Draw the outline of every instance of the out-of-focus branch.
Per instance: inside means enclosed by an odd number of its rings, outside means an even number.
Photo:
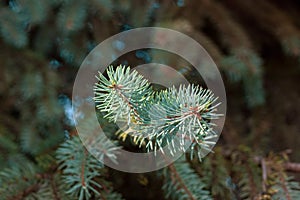
[[[300,163],[292,162],[285,162],[283,165],[285,170],[290,172],[299,173],[300,173]],[[258,164],[259,165],[263,164],[262,163],[262,160],[266,159],[265,158],[261,156],[254,156],[253,158],[254,162]],[[224,157],[229,158],[230,158],[232,151],[224,151],[223,154]]]

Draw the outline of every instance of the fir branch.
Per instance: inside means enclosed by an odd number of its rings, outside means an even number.
[[[167,90],[163,91],[158,94],[158,100],[157,104],[152,106],[149,115],[151,120],[150,124],[146,124],[145,128],[142,129],[143,135],[146,135],[149,140],[148,144],[146,146],[150,150],[155,150],[167,144],[173,144],[168,146],[171,153],[176,152],[177,148],[183,150],[187,141],[192,142],[191,151],[192,157],[195,152],[201,161],[202,155],[201,149],[210,151],[209,147],[214,143],[209,140],[217,135],[212,128],[215,125],[209,121],[217,118],[221,115],[215,113],[216,108],[219,104],[215,103],[217,99],[213,95],[211,91],[192,85],[188,86],[180,86],[178,90],[174,87]],[[179,140],[179,148],[174,144],[174,140]],[[197,146],[199,151],[197,153],[195,146]]]
[[[100,117],[99,115],[100,124],[106,123],[104,127],[102,126],[104,133],[100,134],[99,135],[98,129],[99,131],[99,124],[95,124],[94,121],[91,120],[90,116],[85,116],[85,120],[82,122],[80,127],[78,127],[81,133],[82,132],[87,133],[86,135],[81,135],[81,139],[86,147],[94,157],[102,162],[103,161],[105,157],[111,160],[112,162],[117,163],[117,157],[118,151],[121,147],[117,144],[117,141],[112,141],[104,134],[115,129],[115,127],[110,123],[106,120],[104,120],[102,114]],[[77,136],[77,131],[76,134]]]
[[[20,166],[15,166],[11,168],[7,168],[1,171],[0,174],[0,192],[1,198],[6,199],[22,199],[39,189],[39,183],[37,178],[36,175],[38,172],[34,165],[28,162]]]
[[[269,192],[275,200],[276,199],[285,199],[290,200],[299,199],[300,197],[300,186],[299,182],[294,181],[293,178],[294,177],[288,177],[286,173],[285,172],[280,170],[280,171],[271,172],[274,174],[271,174],[268,181],[269,185]]]
[[[111,190],[108,190],[106,191],[102,193],[101,194],[101,198],[102,196],[103,200],[123,200],[123,196],[122,198],[121,194]]]
[[[247,34],[240,24],[238,24],[234,18],[233,18],[229,12],[229,10],[224,7],[220,2],[211,2],[207,1],[203,0],[205,1],[201,1],[203,8],[201,9],[202,11],[201,15],[204,17],[204,15],[209,18],[213,21],[213,25],[217,27],[219,32],[223,35],[222,36],[221,38],[224,44],[229,47],[231,51],[235,49],[245,48],[250,50],[251,48],[252,50],[252,42]],[[218,23],[221,21],[226,21],[226,23]],[[214,14],[212,14],[212,11],[214,11]]]
[[[82,0],[65,0],[62,6],[58,15],[57,24],[58,22],[58,27],[64,32],[68,34],[68,33],[80,30],[84,25],[85,20],[87,16],[87,2]]]
[[[52,176],[50,181],[51,183],[51,188],[53,192],[53,196],[55,200],[59,200],[60,199],[59,196],[59,189],[57,183],[55,181],[54,177]]]
[[[24,100],[28,100],[39,97],[39,96],[43,94],[44,85],[43,84],[43,76],[38,72],[32,72],[32,71],[29,73],[27,73],[23,75],[23,79],[21,81],[21,87],[20,89]]]
[[[238,183],[242,183],[243,185],[241,189],[241,196],[245,198],[245,196],[251,199],[255,198],[259,192],[258,185],[259,185],[260,177],[259,178],[260,173],[258,170],[258,166],[256,166],[254,162],[249,161],[244,164],[246,171],[247,172],[242,174],[242,180]]]
[[[185,151],[184,147],[187,141],[192,142],[191,155],[197,154],[200,161],[203,156],[203,151],[210,151],[211,146],[215,143],[211,139],[218,136],[213,129],[214,124],[210,121],[222,115],[216,113],[217,108],[220,103],[216,103],[217,99],[210,90],[207,90],[197,86],[192,85],[186,86],[180,86],[178,90],[174,87],[158,92],[152,92],[150,85],[144,78],[135,71],[131,72],[129,67],[122,66],[118,66],[115,72],[111,66],[107,72],[108,80],[100,73],[98,78],[99,82],[95,86],[95,97],[96,107],[101,111],[106,113],[103,117],[115,122],[120,121],[126,122],[128,127],[126,133],[121,136],[126,136],[130,133],[133,135],[135,143],[141,147],[145,143],[148,151],[163,151],[162,147],[168,144],[168,148],[172,154],[178,150]]]
[[[84,59],[88,51],[87,45],[88,41],[87,38],[82,36],[83,35],[75,34],[71,34],[68,37],[64,36],[61,38],[60,38],[58,43],[60,56],[64,61],[75,66],[80,66],[80,65]],[[82,48],[76,48],[79,46],[84,47]]]
[[[97,191],[102,187],[94,179],[100,175],[100,169],[104,166],[100,162],[86,152],[85,148],[81,144],[79,137],[73,137],[73,138],[62,144],[60,148],[57,151],[57,159],[60,164],[59,169],[63,170],[63,179],[65,183],[70,187],[66,192],[66,194],[70,194],[75,197],[79,197],[79,199],[89,199],[92,195],[93,192],[96,196],[97,195],[101,194]]]
[[[240,152],[234,152],[231,156],[232,158],[233,170],[235,174],[234,176],[234,180],[236,184],[235,189],[236,194],[237,192],[237,196],[241,197],[243,199],[257,199],[258,195],[262,192],[260,187],[261,183],[264,183],[262,179],[260,166],[252,159],[250,154],[250,150],[244,147],[240,149]]]
[[[266,31],[275,36],[281,44],[286,53],[293,55],[299,56],[299,46],[294,43],[289,42],[295,38],[299,40],[299,29],[290,19],[287,13],[284,12],[272,3],[268,1],[263,1],[245,2],[241,3],[240,1],[234,1],[234,7],[236,8],[245,15]],[[252,9],[254,4],[256,5],[257,9]],[[229,1],[226,2],[229,3]]]
[[[284,170],[287,171],[291,172],[300,173],[300,163],[292,162],[285,161],[283,164]],[[262,159],[266,159],[266,157],[255,155],[251,155],[252,162],[253,162],[258,165],[261,165],[262,161]],[[235,154],[235,152],[231,150],[225,150],[221,152],[223,153],[222,154],[225,158],[230,159],[233,154]]]
[[[38,24],[44,22],[44,21],[47,17],[48,12],[49,14],[49,9],[51,8],[48,2],[49,1],[43,1],[25,0],[19,0],[18,2],[20,9],[19,14],[26,20],[30,21],[31,24]]]
[[[286,173],[284,167],[284,163],[286,162],[287,158],[286,152],[284,152],[278,155],[270,154],[266,159],[266,167],[268,171],[268,178],[267,185],[268,189],[267,192],[275,199],[288,199],[286,200],[299,199],[300,197],[300,185],[298,182],[294,182],[292,177],[289,177]]]
[[[205,188],[207,188],[207,187],[192,169],[190,168],[188,163],[186,163],[184,159],[181,159],[175,162],[175,163],[168,166],[168,170],[165,175],[165,182],[163,186],[163,189],[166,195],[166,198],[177,199],[182,199],[201,200],[201,199],[205,200],[212,199],[209,193]]]
[[[56,152],[56,157],[59,163],[59,167],[62,171],[62,180],[64,184],[66,184],[68,189],[64,192],[67,194],[80,199],[89,199],[93,196],[99,197],[103,195],[100,191],[106,187],[97,179],[103,178],[101,177],[103,170],[104,165],[97,160],[98,159],[103,159],[104,154],[113,161],[115,160],[114,150],[117,148],[113,147],[107,146],[106,141],[101,139],[102,137],[97,137],[90,140],[98,145],[92,149],[96,149],[94,154],[98,154],[97,155],[97,159],[88,153],[84,146],[82,145],[80,140],[78,136],[74,136],[62,144],[60,148]],[[99,148],[97,149],[99,145],[104,145],[106,149],[100,152]],[[91,145],[87,140],[87,145]],[[86,123],[87,126],[90,123]]]
[[[0,33],[5,42],[14,46],[18,48],[24,47],[26,46],[28,42],[28,38],[27,33],[25,30],[25,23],[21,16],[16,14],[16,13],[6,8],[0,8]]]
[[[171,176],[173,184],[175,184],[178,180],[179,184],[178,189],[182,188],[191,200],[196,200],[193,196],[193,194],[191,192],[186,186],[176,170],[176,169],[173,164],[171,164],[167,167],[169,168],[171,172],[174,176]]]
[[[60,175],[61,174],[55,173],[57,174],[44,175],[42,174],[41,176],[43,180],[41,183],[40,189],[39,190],[36,195],[38,198],[43,199],[52,199],[56,200],[73,199],[72,195],[65,194],[65,193],[68,189],[67,185],[65,184]]]
[[[230,176],[230,169],[226,168],[228,167],[227,159],[226,161],[225,159],[221,153],[222,149],[218,148],[214,148],[214,153],[204,159],[201,166],[196,165],[197,169],[197,172],[202,175],[201,176],[204,183],[207,184],[211,191],[212,196],[215,198],[234,199],[233,191],[235,188],[234,189],[234,184],[231,180],[233,177]]]
[[[38,191],[40,187],[40,185],[39,184],[35,184],[33,185],[32,185],[23,191],[21,193],[17,194],[9,199],[7,200],[21,200],[25,198],[29,195],[33,193]]]
[[[254,51],[246,49],[240,48],[233,51],[233,55],[227,56],[222,59],[221,64],[222,68],[229,78],[230,81],[235,82],[242,81],[244,89],[246,96],[246,100],[249,107],[253,107],[258,106],[264,104],[265,100],[265,94],[263,86],[262,77],[263,73],[262,64],[262,60]]]
[[[95,95],[94,99],[97,104],[96,107],[102,112],[108,113],[104,117],[114,122],[121,121],[125,121],[128,125],[134,121],[139,121],[143,120],[138,111],[141,110],[148,98],[148,95],[151,91],[149,83],[140,75],[135,71],[130,72],[130,67],[125,69],[125,66],[118,66],[115,71],[111,66],[107,69],[107,73],[109,80],[107,79],[100,72],[97,78],[100,81],[94,86]]]
[[[279,199],[298,199],[300,194],[300,187],[299,183],[295,182],[292,177],[288,177],[287,171],[290,168],[287,166],[296,166],[296,170],[291,172],[297,172],[298,167],[300,164],[296,163],[291,163],[287,161],[287,156],[286,154],[288,151],[277,154],[271,154],[267,157],[255,156],[249,154],[251,150],[245,147],[239,152],[235,152],[223,151],[222,153],[225,158],[230,159],[234,159],[230,161],[235,163],[234,171],[243,175],[247,174],[244,169],[250,168],[252,172],[249,180],[253,179],[256,192],[250,193],[249,194],[251,183],[244,182],[244,178],[239,181],[238,186],[242,186],[239,193],[244,195],[241,197],[247,197],[251,199],[260,197],[260,192],[264,195],[270,198]],[[256,178],[261,174],[260,180]],[[261,188],[258,188],[260,181],[261,183]],[[241,167],[242,164],[245,167]],[[258,171],[259,168],[261,172]]]
[[[110,17],[112,17],[113,10],[115,5],[111,0],[92,0],[88,3],[92,4],[88,7],[93,10],[92,11],[96,12],[101,13],[101,18],[105,18],[106,19]]]

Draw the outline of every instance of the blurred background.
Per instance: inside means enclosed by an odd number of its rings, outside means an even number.
[[[53,154],[61,143],[76,134],[72,117],[71,99],[73,83],[78,69],[85,56],[98,44],[112,35],[134,28],[148,26],[164,27],[177,30],[192,37],[204,47],[216,63],[222,74],[226,88],[228,105],[225,126],[215,150],[216,154],[207,156],[212,159],[223,153],[223,161],[217,159],[214,165],[226,165],[222,162],[232,159],[233,152],[246,152],[246,158],[269,158],[280,157],[280,162],[296,164],[286,173],[293,175],[299,182],[300,162],[300,105],[300,5],[299,1],[259,0],[248,1],[230,0],[219,1],[215,0],[78,0],[1,0],[0,5],[0,161],[0,170],[14,166],[22,166],[23,162],[39,163],[39,158],[44,162],[45,157]],[[153,179],[151,174],[128,174],[109,169],[106,175],[116,190],[122,194],[125,199],[164,199],[160,186],[162,180]],[[142,49],[127,54],[117,59],[114,63],[129,65],[133,67],[144,63],[158,62],[175,68],[192,82],[201,83],[200,77],[187,62],[170,53],[158,50]],[[235,194],[232,184],[239,181],[229,166],[226,178],[220,178],[221,187],[212,191],[214,199],[233,199],[225,193]],[[124,48],[122,42],[116,41],[114,48],[118,50]],[[263,185],[257,194],[270,193]],[[23,193],[13,199],[25,199],[27,193]],[[59,173],[55,167],[50,173]],[[249,199],[255,199],[253,194]]]

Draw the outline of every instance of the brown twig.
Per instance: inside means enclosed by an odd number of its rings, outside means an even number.
[[[56,200],[60,200],[60,198],[58,194],[59,192],[53,176],[52,174],[50,181],[51,181],[51,186],[53,191],[54,199]]]
[[[176,169],[173,164],[171,164],[167,167],[170,169],[171,173],[173,173],[175,177],[179,183],[179,184],[189,197],[189,199],[194,200],[196,200],[190,190],[188,189],[178,173]]]
[[[285,170],[287,171],[296,173],[300,173],[300,163],[290,162],[285,162],[283,165]],[[260,156],[254,156],[253,159],[254,162],[260,165],[262,164],[262,159],[264,159],[264,157]],[[232,151],[223,151],[223,156],[227,158],[230,158]]]
[[[283,164],[284,168],[286,171],[300,173],[300,163],[291,162],[287,162]],[[255,156],[254,159],[255,162],[259,164],[261,164],[261,160],[264,159],[263,157],[259,156]]]
[[[285,179],[282,174],[281,172],[279,175],[280,182],[281,180],[281,185],[283,189],[285,194],[286,200],[292,200],[288,189],[286,183]]]
[[[16,195],[9,199],[14,200],[21,200],[23,199],[30,194],[34,192],[39,190],[40,185],[39,184],[35,184],[30,186],[29,187],[20,193]]]
[[[122,87],[124,86],[120,85],[114,84],[110,87],[112,88],[116,91],[121,98],[125,101],[128,106],[133,112],[136,116],[138,120],[141,120],[141,117],[140,119],[139,114],[132,104],[129,100],[122,92]]]
[[[86,157],[88,153],[87,154],[87,150],[84,149],[84,160],[81,164],[81,176],[80,174],[81,179],[81,183],[82,187],[86,187],[85,178],[84,174],[85,174]]]
[[[265,193],[267,190],[266,184],[267,180],[267,169],[265,161],[265,159],[261,159],[262,173],[262,188]]]
[[[284,164],[285,170],[292,172],[299,172],[300,174],[300,163],[297,163],[289,162]]]

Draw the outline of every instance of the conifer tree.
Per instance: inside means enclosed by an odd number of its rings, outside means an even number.
[[[141,0],[2,0],[0,4],[0,193],[0,200],[47,199],[71,200],[76,199],[259,199],[300,199],[299,173],[300,165],[289,160],[290,152],[286,151],[275,153],[280,148],[297,148],[297,138],[290,133],[298,131],[297,120],[297,87],[282,91],[275,85],[269,85],[270,71],[277,69],[273,62],[280,60],[280,75],[289,72],[288,79],[299,75],[300,42],[299,25],[299,3],[292,1],[249,1],[227,0],[223,1]],[[203,159],[204,152],[210,150],[216,135],[213,131],[211,120],[220,116],[217,110],[219,101],[211,92],[196,85],[173,87],[158,91],[146,80],[135,72],[125,67],[109,68],[107,75],[98,75],[99,80],[95,85],[95,99],[100,123],[113,135],[111,139],[117,147],[110,145],[100,134],[96,139],[108,152],[99,151],[98,156],[114,160],[116,148],[131,148],[138,151],[161,151],[167,144],[169,152],[184,151],[182,147],[191,143],[185,154],[174,163],[158,171],[137,176],[118,172],[105,166],[89,153],[82,144],[74,125],[71,97],[73,81],[77,70],[84,58],[98,43],[119,32],[143,26],[156,26],[170,28],[184,33],[195,39],[208,51],[223,75],[230,99],[231,112],[226,119],[226,126],[219,142],[210,154]],[[152,62],[159,62],[173,67],[198,84],[190,65],[174,55],[150,49],[141,49],[118,59],[115,65],[126,63],[132,66]],[[271,91],[279,92],[282,101],[278,104],[271,104]],[[281,130],[280,140],[276,140],[271,127]],[[277,107],[290,109],[288,113],[272,113]],[[122,120],[126,126],[121,132],[114,124]],[[293,90],[296,101],[288,98],[289,90]],[[115,49],[122,48],[122,44],[116,42]],[[87,121],[86,127],[98,126]],[[292,155],[300,155],[295,149]],[[286,124],[277,123],[279,118]],[[279,82],[281,78],[270,77]],[[113,98],[110,103],[104,98]],[[124,85],[130,89],[124,91]]]

